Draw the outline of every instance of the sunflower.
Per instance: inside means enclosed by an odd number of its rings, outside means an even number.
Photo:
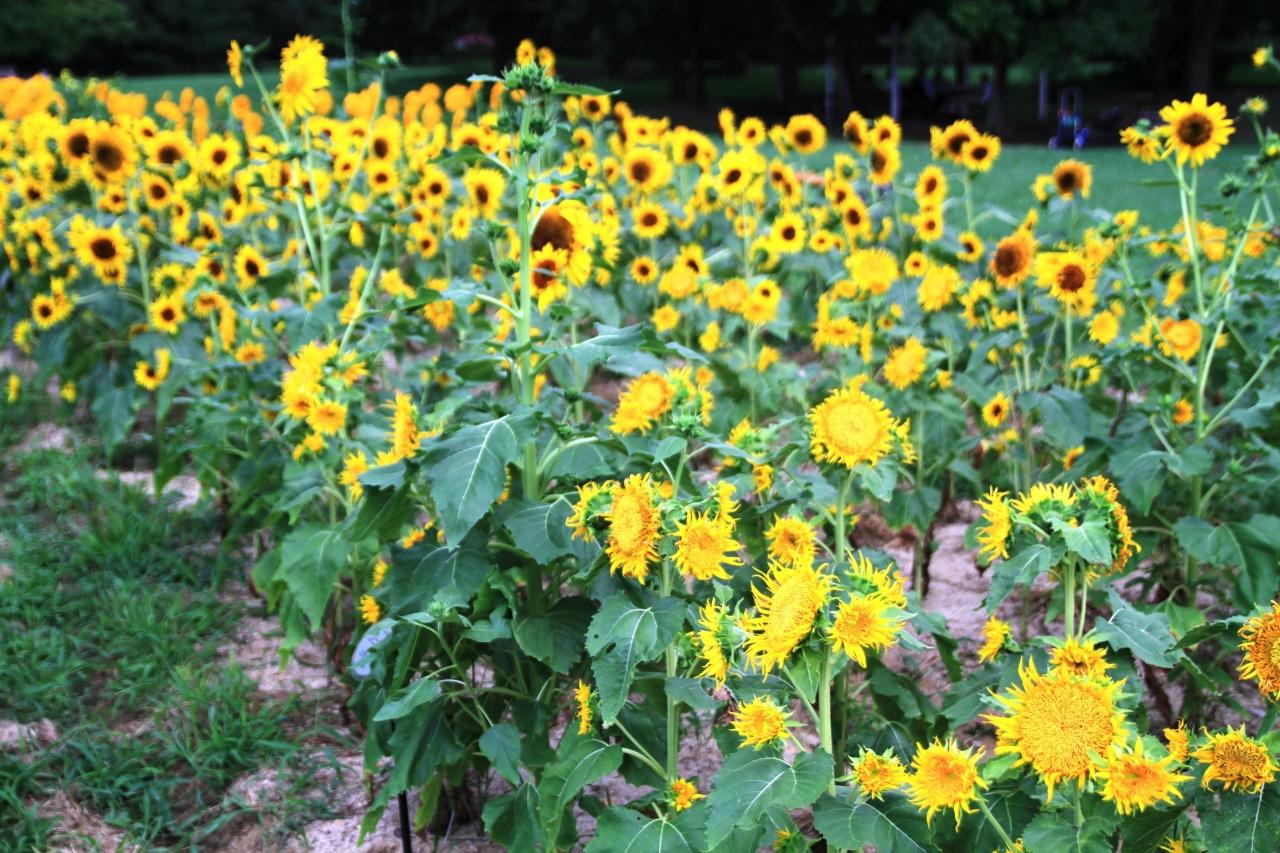
[[[1139,737],[1132,747],[1113,745],[1096,777],[1101,786],[1102,799],[1113,803],[1119,813],[1126,816],[1163,803],[1172,805],[1181,795],[1178,785],[1190,780],[1190,776],[1176,772],[1172,767],[1177,762],[1173,756],[1158,758],[1145,754],[1143,741]]]
[[[786,142],[800,154],[811,154],[821,149],[826,144],[826,128],[818,118],[811,114],[792,115],[787,124],[785,130]]]
[[[675,535],[676,549],[673,562],[683,573],[701,581],[706,581],[716,578],[728,581],[730,577],[724,566],[742,566],[742,560],[735,554],[742,546],[734,540],[732,524],[728,517],[721,515],[713,518],[707,513],[701,514],[690,508],[683,521],[678,522]]]
[[[1076,676],[1091,679],[1107,679],[1107,673],[1113,666],[1106,658],[1105,649],[1098,647],[1092,639],[1086,638],[1082,640],[1072,637],[1055,645],[1050,655],[1050,672],[1062,670]]]
[[[881,753],[873,752],[862,746],[859,756],[851,764],[850,773],[864,795],[872,799],[880,799],[884,793],[901,787],[907,780],[907,774],[904,766],[890,748]]]
[[[595,520],[609,503],[614,483],[608,482],[604,483],[588,482],[577,486],[578,496],[572,513],[565,523],[569,527],[573,529],[573,538],[588,541],[596,541]]]
[[[322,435],[336,435],[344,429],[346,423],[348,410],[347,405],[334,401],[325,401],[313,406],[307,416],[307,423],[315,433]]]
[[[787,213],[777,218],[773,223],[770,234],[770,238],[778,252],[784,254],[790,254],[803,250],[807,237],[807,233],[804,218],[798,213]]]
[[[632,277],[638,284],[645,285],[651,283],[657,277],[658,267],[655,261],[651,258],[647,256],[639,256],[633,260],[629,268],[630,273]]]
[[[946,264],[931,264],[926,271],[917,288],[917,302],[927,314],[940,311],[950,304],[961,284],[960,275],[956,269]]]
[[[911,219],[917,238],[922,242],[928,243],[939,240],[944,232],[944,221],[941,209],[933,207],[926,207]]]
[[[698,671],[697,678],[708,677],[713,678],[717,686],[723,686],[727,678],[729,666],[729,654],[732,650],[732,646],[725,642],[727,622],[725,608],[712,599],[706,602],[699,610],[698,624],[699,630],[691,636],[699,654],[704,661],[702,669]]]
[[[268,273],[269,267],[266,258],[255,248],[251,246],[243,246],[237,252],[234,259],[234,267],[236,272],[238,284],[241,290],[246,290],[255,284],[260,278]]]
[[[1100,312],[1094,316],[1089,325],[1089,336],[1092,341],[1104,346],[1110,344],[1118,336],[1120,329],[1119,319],[1114,312],[1107,310]]]
[[[532,290],[535,296],[538,309],[545,312],[555,300],[564,298],[569,291],[561,279],[569,264],[567,250],[554,248],[551,243],[547,243],[533,252],[531,263],[532,268],[531,281]]]
[[[479,218],[494,219],[499,211],[506,182],[504,175],[496,169],[476,167],[467,170],[463,176],[463,183],[475,213]]]
[[[766,531],[766,538],[768,542],[769,557],[780,564],[788,566],[812,566],[816,550],[816,540],[814,528],[803,519],[787,516],[775,516],[774,521]]]
[[[1209,104],[1204,93],[1196,93],[1190,102],[1175,100],[1168,106],[1161,109],[1160,116],[1166,124],[1157,131],[1166,138],[1166,147],[1174,152],[1180,165],[1189,162],[1193,168],[1197,168],[1205,162],[1214,158],[1227,143],[1234,130],[1234,123],[1227,115],[1227,108],[1221,103]]]
[[[579,724],[578,731],[579,736],[590,734],[592,718],[591,700],[592,692],[591,687],[580,679],[573,693],[573,697],[577,707],[577,716]]]
[[[1072,159],[1062,161],[1056,165],[1051,175],[1053,187],[1059,196],[1064,199],[1081,198],[1089,198],[1092,184],[1092,170],[1089,164]]]
[[[983,629],[984,641],[978,651],[979,661],[986,662],[993,660],[1005,646],[1011,635],[1011,627],[1009,623],[992,615],[984,624]]]
[[[611,573],[620,573],[643,584],[647,577],[650,563],[658,557],[657,544],[659,535],[660,515],[653,503],[653,487],[649,475],[635,474],[614,489],[611,507],[604,517],[609,522],[610,532],[606,548],[610,563]]]
[[[1202,334],[1200,325],[1193,319],[1175,320],[1166,317],[1159,325],[1160,339],[1160,348],[1167,356],[1175,356],[1184,361],[1189,361],[1195,357],[1201,346]]]
[[[865,118],[858,111],[851,111],[842,125],[842,135],[859,154],[865,154],[871,142],[868,126]]]
[[[408,394],[396,392],[393,404],[390,457],[391,462],[412,457],[418,450],[422,437],[417,425],[417,410]]]
[[[670,382],[660,373],[651,371],[632,380],[621,394],[610,425],[612,432],[623,435],[648,430],[654,423],[671,409],[675,391]]]
[[[243,88],[243,76],[242,72],[243,58],[243,52],[241,47],[237,40],[232,40],[226,54],[226,60],[229,73],[233,80],[237,88]]]
[[[1166,152],[1155,134],[1136,127],[1130,127],[1122,130],[1120,136],[1121,143],[1125,145],[1130,156],[1140,160],[1144,163],[1149,164],[1165,156]]]
[[[872,223],[867,205],[855,191],[850,195],[839,209],[839,215],[844,230],[850,240],[865,239],[870,239],[872,235]]]
[[[155,299],[151,304],[148,311],[151,326],[160,332],[171,335],[178,334],[181,324],[186,318],[186,314],[181,293],[174,293]]]
[[[275,93],[275,99],[279,106],[281,117],[287,125],[316,112],[326,99],[328,83],[327,74],[327,61],[323,53],[323,45],[312,37],[300,35],[291,40],[281,52],[280,81]]]
[[[861,383],[857,381],[834,392],[810,411],[809,418],[812,426],[811,452],[815,461],[836,463],[850,469],[860,464],[875,465],[892,451],[896,432],[901,428],[883,402],[865,393],[861,388]]]
[[[886,185],[891,184],[901,165],[901,158],[899,150],[895,144],[884,142],[872,144],[869,154],[869,178],[874,185]]]
[[[965,119],[960,119],[950,125],[946,129],[935,132],[931,131],[931,147],[936,158],[946,158],[959,165],[963,165],[963,153],[966,145],[980,135],[972,123]]]
[[[666,211],[661,205],[650,202],[643,202],[633,207],[632,211],[633,221],[632,231],[641,239],[654,239],[662,236],[669,227],[670,219]]]
[[[989,561],[1008,558],[1008,547],[1012,526],[1012,516],[1010,504],[1006,499],[1008,495],[992,486],[984,498],[977,502],[983,514],[983,526],[978,530],[977,539],[980,545],[980,553]]]
[[[989,267],[998,285],[1004,288],[1012,288],[1022,283],[1031,273],[1036,252],[1036,243],[1034,237],[1025,230],[1019,229],[1009,236],[999,241],[989,263]]]
[[[93,179],[101,186],[122,183],[133,174],[137,163],[137,153],[135,145],[126,133],[120,127],[100,121],[94,128],[89,136],[88,156],[85,162]]]
[[[919,174],[914,189],[914,195],[918,205],[922,206],[938,206],[945,200],[948,190],[948,184],[945,174],[942,169],[934,165],[930,165],[923,168]]]
[[[1196,760],[1206,765],[1201,780],[1202,787],[1208,789],[1215,780],[1221,782],[1224,790],[1235,790],[1258,794],[1264,785],[1275,780],[1277,767],[1266,744],[1248,737],[1242,724],[1239,730],[1228,729],[1224,732],[1213,734],[1206,733],[1209,741],[1191,754]]]
[[[631,187],[639,193],[646,194],[655,192],[668,184],[672,175],[672,166],[670,160],[660,151],[656,149],[637,147],[628,152],[623,159],[623,173]]]
[[[988,172],[999,155],[1001,148],[1001,142],[999,138],[990,134],[982,133],[974,136],[966,141],[961,150],[959,162],[968,170],[972,172]]]
[[[367,625],[373,625],[378,621],[381,615],[381,610],[379,604],[372,595],[365,594],[360,597],[359,604],[359,608],[362,620]]]
[[[1087,259],[1083,253],[1075,250],[1040,253],[1036,258],[1035,269],[1038,284],[1048,289],[1052,296],[1075,314],[1086,314],[1091,312],[1097,300],[1096,293],[1097,270],[1095,265]]]
[[[928,351],[916,336],[911,336],[902,344],[892,349],[885,360],[884,373],[885,380],[898,389],[904,389],[916,382],[924,373]]]
[[[1106,755],[1112,746],[1124,741],[1124,713],[1115,706],[1121,682],[1082,678],[1062,669],[1041,675],[1033,662],[1018,665],[1021,684],[1011,686],[1006,694],[997,694],[994,699],[1007,713],[1003,715],[985,715],[984,719],[995,727],[997,735],[996,755],[1017,755],[1015,766],[1029,765],[1047,786],[1050,802],[1056,785],[1068,780],[1082,784],[1096,773],[1097,766],[1091,756]]]
[[[694,784],[683,778],[677,778],[671,783],[670,790],[672,807],[677,813],[689,808],[695,801],[706,798],[698,790]]]
[[[761,696],[739,706],[732,719],[732,728],[743,740],[743,745],[758,748],[785,739],[788,734],[787,728],[788,714],[769,697]]]
[[[886,248],[873,248],[853,250],[846,260],[846,268],[854,284],[862,291],[878,296],[884,295],[900,277],[901,273],[896,256]]]
[[[729,197],[741,197],[747,193],[760,169],[763,161],[754,152],[740,151],[727,151],[719,161],[715,188],[723,195]]]
[[[971,231],[964,231],[957,238],[960,245],[960,250],[957,254],[958,260],[968,263],[980,261],[983,255],[985,248],[981,238],[975,233]]]
[[[566,266],[562,267],[568,279],[576,285],[584,285],[589,278],[592,268],[591,249],[595,246],[594,227],[588,210],[582,202],[573,199],[560,202],[545,209],[535,225],[529,242],[535,251],[549,247],[566,254]]]
[[[938,811],[949,809],[954,812],[957,830],[963,814],[973,814],[972,802],[981,796],[980,789],[985,789],[987,784],[980,776],[977,758],[973,749],[961,750],[953,738],[944,743],[935,739],[929,746],[918,745],[912,763],[912,771],[906,781],[912,803],[918,808],[925,811],[927,824],[931,825],[932,818]]]
[[[92,133],[96,124],[91,119],[83,118],[78,118],[70,121],[62,130],[58,139],[58,146],[65,163],[70,166],[77,165],[83,163],[90,152]]]
[[[114,280],[132,258],[133,250],[119,223],[108,228],[97,226],[78,218],[72,222],[69,239],[80,263],[92,267],[102,279]]]
[[[1257,681],[1260,692],[1274,701],[1280,701],[1280,602],[1273,601],[1270,610],[1249,619],[1239,631],[1239,636],[1245,641],[1239,645],[1244,657],[1239,669],[1242,678]]]
[[[1185,762],[1189,756],[1190,733],[1187,729],[1184,720],[1179,719],[1176,727],[1163,729],[1162,733],[1166,743],[1169,754],[1179,762]]]
[[[743,624],[748,633],[745,649],[749,659],[767,676],[772,669],[783,666],[790,655],[809,635],[820,612],[825,605],[832,583],[832,577],[821,569],[803,565],[787,566],[771,561],[768,571],[759,575],[764,588],[753,585],[752,590],[758,616],[744,618]]]
[[[848,601],[841,603],[831,626],[829,639],[833,650],[842,651],[863,668],[867,667],[866,651],[881,651],[893,644],[902,625],[902,616],[889,613],[894,607],[881,596],[854,594]]]
[[[136,364],[134,374],[135,382],[146,390],[153,391],[160,387],[168,376],[171,364],[171,354],[168,348],[159,348],[154,351],[155,365],[146,360],[139,360]]]

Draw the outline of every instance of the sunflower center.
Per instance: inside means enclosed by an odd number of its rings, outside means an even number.
[[[641,219],[642,225],[648,228],[655,227],[658,223],[658,218],[656,214],[650,211],[643,214]]]
[[[969,138],[968,134],[958,133],[952,136],[947,142],[946,147],[953,156],[959,156],[963,148],[969,142]]]
[[[844,401],[833,407],[828,416],[828,429],[833,444],[848,455],[861,455],[871,449],[880,436],[880,425],[876,413],[867,404],[857,401]]]
[[[220,166],[224,164],[228,157],[228,152],[224,149],[219,148],[212,152],[211,159],[214,164]]]
[[[124,152],[115,144],[108,142],[101,142],[93,150],[94,159],[98,166],[108,172],[113,172],[122,168],[124,164]]]
[[[540,218],[534,229],[530,244],[538,249],[550,244],[554,249],[568,251],[572,249],[574,241],[574,228],[570,221],[553,208],[546,211]]]
[[[1022,253],[1018,247],[1006,245],[997,248],[994,260],[996,272],[1001,276],[1006,277],[1014,275],[1020,271],[1023,265]]]
[[[115,258],[117,253],[114,241],[105,237],[100,237],[94,239],[90,244],[90,249],[94,257],[101,261],[109,261]]]
[[[732,185],[737,183],[741,180],[742,174],[741,170],[737,168],[732,168],[725,173],[725,181],[726,185]]]
[[[1086,277],[1082,268],[1075,264],[1067,264],[1060,270],[1057,281],[1059,288],[1065,292],[1073,294],[1081,290],[1085,285]]]
[[[630,174],[633,181],[638,184],[643,184],[647,182],[652,174],[652,167],[646,160],[639,160],[631,164],[630,170]]]
[[[1199,114],[1193,114],[1184,118],[1178,125],[1176,133],[1180,141],[1190,146],[1196,146],[1203,145],[1211,139],[1213,134],[1213,124],[1206,116]]]
[[[796,132],[794,139],[797,146],[802,147],[810,145],[813,139],[811,131],[807,129],[801,129]]]
[[[1040,684],[1029,691],[1020,712],[1021,750],[1037,771],[1067,777],[1078,777],[1087,772],[1091,762],[1090,753],[1103,754],[1114,737],[1109,702],[1092,687],[1081,683],[1052,681]]]
[[[1225,741],[1220,743],[1214,751],[1213,762],[1231,776],[1249,777],[1263,772],[1267,761],[1266,754],[1250,744],[1233,741]]]
[[[67,145],[69,151],[73,157],[77,159],[81,158],[89,151],[90,143],[88,135],[82,132],[77,132],[69,137]]]
[[[878,150],[872,151],[871,160],[871,167],[874,172],[880,172],[886,167],[886,159],[882,152]]]
[[[244,265],[244,270],[248,277],[257,277],[260,272],[260,268],[256,260],[252,259],[247,259]]]
[[[374,142],[372,147],[375,157],[379,159],[385,158],[389,152],[389,144],[386,139],[378,138]]]

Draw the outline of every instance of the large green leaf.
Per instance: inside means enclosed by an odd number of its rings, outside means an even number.
[[[1097,619],[1094,624],[1094,632],[1115,649],[1129,649],[1135,657],[1149,664],[1165,668],[1173,666],[1182,654],[1173,650],[1174,642],[1168,616],[1162,613],[1142,613],[1125,601],[1113,590],[1109,590],[1108,597],[1112,615],[1106,619]]]
[[[634,604],[625,593],[620,592],[605,600],[591,623],[586,635],[586,648],[593,657],[593,669],[599,694],[602,720],[607,724],[612,724],[626,701],[637,664],[654,659],[672,642],[683,624],[683,608],[680,601],[674,598],[654,598],[645,606]]]
[[[373,717],[374,722],[381,722],[398,719],[406,716],[416,708],[440,697],[442,693],[438,682],[431,678],[420,678],[407,687],[399,691],[383,705]]]
[[[926,853],[935,849],[928,839],[931,834],[919,810],[900,794],[888,792],[882,800],[853,801],[824,794],[813,808],[814,824],[831,847],[861,850],[864,845],[873,845],[878,853]]]
[[[91,408],[98,424],[101,437],[108,456],[127,436],[134,422],[136,412],[133,385],[128,384],[107,389],[91,403]]]
[[[1106,524],[1100,519],[1090,518],[1079,524],[1069,524],[1054,518],[1053,525],[1061,535],[1068,550],[1078,555],[1088,563],[1096,565],[1111,565],[1112,555]]]
[[[307,524],[293,530],[281,543],[281,575],[314,630],[320,624],[333,587],[348,560],[352,545],[339,531],[320,524]]]
[[[587,739],[574,743],[568,754],[545,771],[539,787],[541,820],[547,837],[555,837],[566,809],[587,785],[617,770],[622,762],[623,755],[621,747],[593,739]]]
[[[484,825],[491,839],[509,850],[532,851],[542,849],[543,839],[542,826],[538,818],[539,799],[538,792],[531,784],[525,783],[514,791],[491,799],[486,803],[483,812]]]
[[[1174,524],[1173,528],[1179,544],[1196,560],[1217,567],[1233,566],[1238,567],[1244,566],[1245,560],[1244,552],[1233,528],[1228,524],[1216,526],[1203,519],[1189,516],[1180,519]]]
[[[571,532],[565,523],[574,510],[567,498],[562,496],[550,504],[534,503],[523,501],[513,506],[512,511],[502,517],[502,523],[511,535],[515,545],[542,565],[546,565],[558,558],[572,553]]]
[[[1186,810],[1186,804],[1171,808],[1148,808],[1126,819],[1122,826],[1123,850],[1127,853],[1159,853],[1166,838],[1174,836],[1177,823]]]
[[[393,567],[388,577],[388,600],[392,603],[391,614],[399,616],[427,610],[432,607],[455,608],[466,606],[481,587],[492,566],[487,552],[481,548],[479,537],[472,537],[457,547],[432,547],[421,544],[410,550],[395,549],[392,553]]]
[[[485,730],[479,739],[478,745],[481,751],[501,776],[514,785],[521,782],[519,771],[521,744],[521,735],[516,726],[508,722],[503,722]]]
[[[832,757],[824,752],[801,753],[792,766],[779,757],[745,747],[729,755],[715,779],[712,790],[707,799],[709,814],[707,825],[707,843],[714,847],[730,834],[735,827],[752,827],[773,806],[789,809],[803,808],[813,803],[832,780],[833,766]]]
[[[1064,818],[1061,812],[1045,812],[1036,817],[1027,827],[1023,834],[1025,853],[1114,853],[1109,838],[1120,818],[1113,812],[1095,812],[1087,816],[1080,826]]]
[[[1202,791],[1196,796],[1195,805],[1207,847],[1212,851],[1231,851],[1235,853],[1274,853],[1280,840],[1280,786],[1272,783],[1263,786],[1262,790],[1255,794],[1222,791],[1218,793]]]
[[[994,613],[999,606],[1012,592],[1015,587],[1021,585],[1026,586],[1031,584],[1039,574],[1050,570],[1061,555],[1048,546],[1037,543],[1016,552],[1008,559],[995,562],[992,566],[990,587],[985,600],[986,608],[989,614]]]
[[[592,617],[592,604],[579,596],[559,600],[547,614],[536,616],[525,616],[518,620],[514,627],[514,635],[517,643],[525,653],[546,664],[558,673],[566,674],[581,654],[584,636]]]
[[[691,809],[675,815],[673,819],[645,816],[625,807],[612,807],[598,815],[596,835],[586,847],[586,853],[701,853],[705,848],[704,834],[696,824],[697,810]]]
[[[459,543],[500,497],[506,487],[506,466],[515,460],[519,450],[517,436],[509,417],[505,416],[485,423],[464,427],[433,449],[426,471],[432,498],[435,503],[447,540],[452,543]]]

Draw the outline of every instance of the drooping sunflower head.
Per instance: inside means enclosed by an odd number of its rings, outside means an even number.
[[[992,615],[984,624],[983,629],[984,642],[978,651],[980,661],[985,662],[993,660],[1005,646],[1012,633],[1009,623]]]
[[[1112,574],[1118,573],[1124,569],[1131,557],[1142,550],[1134,538],[1127,510],[1121,501],[1117,487],[1104,476],[1098,475],[1081,481],[1076,489],[1082,500],[1103,515],[1110,541],[1113,559],[1107,570]]]
[[[829,462],[851,468],[861,464],[874,465],[893,451],[899,425],[883,402],[862,391],[862,382],[856,381],[834,392],[812,410],[809,416],[812,429],[811,452],[816,461]]]
[[[986,496],[978,501],[978,506],[982,510],[983,524],[977,535],[981,554],[989,561],[1008,558],[1008,547],[1012,531],[1012,509],[1006,494],[992,486]]]
[[[1030,766],[1046,785],[1051,801],[1055,786],[1070,780],[1082,784],[1097,772],[1093,756],[1108,754],[1113,745],[1125,741],[1124,714],[1115,704],[1122,682],[1083,678],[1060,668],[1041,675],[1033,662],[1019,665],[1020,683],[1010,687],[1006,693],[996,695],[995,700],[1006,711],[1006,715],[988,715],[983,717],[997,729],[996,755],[1017,755],[1016,766]]]
[[[588,541],[595,541],[597,532],[605,526],[602,515],[609,505],[614,483],[610,482],[601,483],[589,482],[577,486],[578,496],[572,513],[566,521],[566,526],[573,528],[573,538]]]
[[[1202,787],[1209,788],[1214,780],[1221,782],[1224,790],[1233,790],[1257,793],[1262,786],[1275,780],[1277,766],[1267,745],[1246,735],[1243,724],[1239,730],[1228,729],[1224,732],[1210,734],[1206,731],[1207,742],[1191,754],[1196,760],[1206,765],[1201,780]]]
[[[1239,669],[1242,678],[1256,680],[1261,693],[1275,701],[1280,701],[1280,602],[1273,601],[1271,609],[1249,619],[1239,632],[1239,636],[1244,640],[1239,647],[1245,655]]]
[[[882,568],[877,568],[863,552],[859,551],[850,556],[846,585],[850,591],[862,595],[873,595],[883,599],[892,607],[904,609],[907,604],[904,581],[892,562]]]
[[[699,609],[698,630],[692,636],[696,648],[704,663],[696,677],[712,677],[718,686],[723,686],[728,676],[730,658],[740,639],[741,633],[728,616],[725,608],[714,599],[710,599]]]
[[[809,637],[820,613],[826,605],[832,585],[832,577],[821,567],[798,565],[788,566],[773,562],[767,571],[758,576],[763,586],[752,586],[757,616],[743,620],[747,630],[746,653],[751,660],[766,675],[774,668],[782,666],[794,650]]]
[[[1102,799],[1113,803],[1120,815],[1129,815],[1163,803],[1172,804],[1182,796],[1178,785],[1190,780],[1190,776],[1178,772],[1174,766],[1177,762],[1173,756],[1156,757],[1145,753],[1143,740],[1139,737],[1130,748],[1115,744],[1095,776],[1101,787]]]
[[[1165,123],[1158,131],[1166,140],[1166,146],[1174,152],[1180,165],[1189,162],[1196,169],[1206,161],[1214,158],[1227,143],[1234,130],[1234,122],[1228,117],[1225,105],[1218,103],[1209,104],[1204,93],[1196,93],[1189,102],[1175,100],[1159,112]]]
[[[907,781],[911,802],[926,813],[926,823],[931,824],[932,818],[938,811],[949,810],[954,812],[957,830],[964,814],[973,814],[972,802],[980,796],[980,790],[988,786],[979,773],[977,757],[973,749],[961,750],[953,738],[944,743],[936,739],[929,746],[918,745],[912,764],[912,771]]]

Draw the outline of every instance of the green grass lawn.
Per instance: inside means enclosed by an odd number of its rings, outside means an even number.
[[[221,595],[223,584],[206,544],[217,536],[209,512],[178,512],[95,472],[93,448],[15,453],[13,447],[35,419],[33,403],[6,407],[0,433],[0,599],[0,719],[29,724],[51,721],[58,737],[24,754],[0,749],[0,850],[45,850],[68,841],[37,805],[60,792],[123,832],[126,843],[150,850],[201,848],[203,839],[242,820],[268,821],[267,815],[227,802],[226,791],[240,775],[263,768],[278,768],[292,786],[269,821],[285,837],[307,820],[327,816],[319,785],[311,785],[317,736],[332,742],[333,735],[312,726],[315,700],[266,698],[236,665],[228,665],[219,648],[228,641],[246,606]]]

